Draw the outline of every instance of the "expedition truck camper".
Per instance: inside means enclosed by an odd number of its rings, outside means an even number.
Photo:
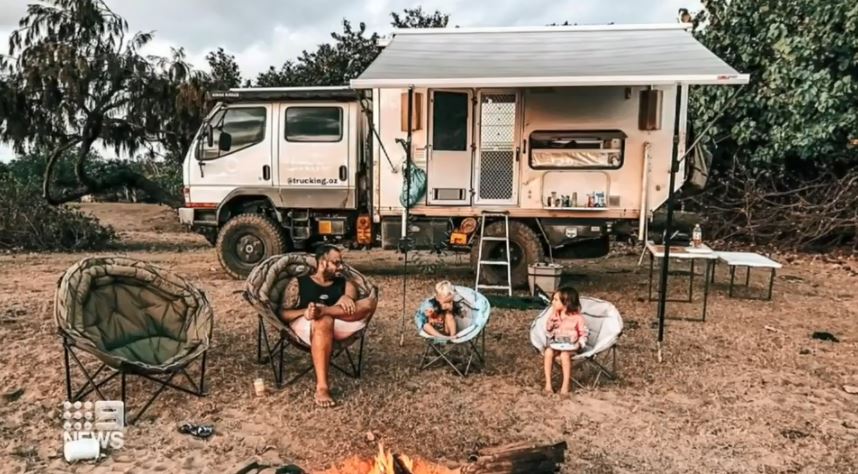
[[[208,237],[227,273],[244,278],[255,264],[270,255],[307,248],[318,240],[365,248],[398,249],[402,235],[403,214],[408,216],[407,232],[416,248],[470,252],[474,266],[481,246],[484,260],[509,260],[513,287],[526,283],[528,264],[556,257],[597,256],[607,253],[611,235],[642,237],[648,216],[668,200],[672,160],[686,155],[686,104],[690,85],[743,84],[749,81],[694,39],[684,24],[586,27],[414,29],[396,31],[384,41],[378,58],[347,88],[253,88],[211,93],[219,102],[205,120],[184,162],[185,207],[179,210],[180,220]],[[504,241],[481,242],[479,219],[489,211],[484,234],[503,237],[509,219],[509,256]],[[482,269],[486,283],[506,282],[508,270],[500,265]],[[677,160],[675,190],[687,179],[686,159]]]

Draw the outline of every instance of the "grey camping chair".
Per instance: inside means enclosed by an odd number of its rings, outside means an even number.
[[[290,253],[270,257],[259,264],[252,270],[246,281],[244,293],[245,298],[258,312],[257,347],[257,362],[270,364],[278,387],[291,384],[313,370],[312,364],[298,369],[296,374],[284,383],[284,354],[289,345],[308,354],[310,347],[293,330],[290,325],[285,323],[277,316],[277,312],[284,309],[295,309],[299,304],[297,278],[314,272],[316,268],[315,257],[306,253]],[[340,341],[335,341],[331,366],[353,379],[361,376],[366,332],[372,316],[366,318],[366,325],[347,339]],[[344,263],[344,274],[346,279],[354,284],[358,291],[358,299],[371,298],[378,301],[378,288],[362,274],[350,266]],[[344,355],[350,367],[345,368],[334,362],[340,355]],[[272,326],[277,336],[269,337],[267,326]],[[358,344],[358,351],[354,355],[350,348],[354,343]]]
[[[127,405],[124,414],[129,424],[133,424],[167,387],[197,396],[205,396],[206,355],[210,345],[213,323],[213,312],[203,292],[179,276],[142,261],[121,257],[90,257],[82,260],[68,269],[59,281],[55,299],[55,317],[63,344],[67,395],[69,401],[78,401],[94,391],[106,401],[103,390],[106,384],[118,376],[120,380],[121,400],[126,403],[126,376],[133,375],[155,382],[158,388],[136,415],[129,418]],[[93,372],[89,371],[78,355],[81,351],[96,357],[102,364]],[[86,384],[73,392],[72,360],[86,378]],[[188,374],[189,366],[200,358],[199,383]],[[180,374],[188,386],[179,385],[172,380]]]

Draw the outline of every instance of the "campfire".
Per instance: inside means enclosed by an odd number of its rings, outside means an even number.
[[[453,469],[418,458],[394,453],[379,443],[379,453],[372,459],[353,457],[321,474],[490,474],[547,474],[554,473],[565,458],[566,442],[553,445],[540,446],[529,444],[518,444],[486,449],[473,454],[467,463],[457,468]]]
[[[395,454],[384,448],[383,444],[379,442],[379,451],[374,459],[363,459],[359,457],[353,457],[336,467],[323,472],[322,474],[459,474],[461,470],[450,470],[445,467],[419,459],[400,454]]]

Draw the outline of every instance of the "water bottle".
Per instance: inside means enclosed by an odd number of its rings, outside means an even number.
[[[702,244],[702,230],[699,224],[695,224],[692,233],[692,242],[694,247],[700,247]]]

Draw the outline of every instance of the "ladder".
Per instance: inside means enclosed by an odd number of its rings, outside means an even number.
[[[289,224],[288,228],[290,237],[296,248],[304,248],[304,244],[310,237],[312,233],[310,219],[310,213],[309,209],[305,210],[296,210],[291,210],[287,216],[289,219]]]
[[[512,296],[509,232],[509,216],[508,212],[500,212],[484,211],[481,216],[481,225],[478,256],[478,261],[476,273],[475,290],[479,292],[480,289],[497,290],[506,290],[508,296]],[[480,283],[481,270],[484,265],[497,266],[506,266],[506,274],[507,276],[506,285],[486,285]],[[483,257],[484,242],[504,242],[506,247],[505,260],[484,260]],[[503,237],[489,236],[485,236],[485,227],[487,218],[492,218],[494,217],[503,217],[504,223],[504,233]]]

